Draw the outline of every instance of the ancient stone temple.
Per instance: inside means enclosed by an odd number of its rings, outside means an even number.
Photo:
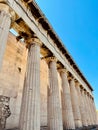
[[[0,130],[60,130],[64,130],[89,129],[96,128],[97,124],[97,118],[96,111],[93,94],[93,89],[88,82],[81,72],[68,52],[62,43],[44,15],[34,0],[0,0]],[[16,31],[18,35],[14,35],[10,32],[10,28]]]

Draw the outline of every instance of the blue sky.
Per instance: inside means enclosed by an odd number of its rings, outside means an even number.
[[[50,22],[56,32],[59,36],[70,53],[74,59],[76,63],[79,67],[82,72],[94,89],[94,93],[95,101],[97,109],[98,109],[98,0],[36,0],[36,1]]]

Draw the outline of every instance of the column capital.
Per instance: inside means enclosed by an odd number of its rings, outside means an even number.
[[[89,98],[91,97],[90,93],[89,92],[87,93]]]
[[[76,86],[76,87],[80,87],[81,83],[80,85],[79,81],[77,81],[75,82]]]
[[[27,49],[28,48],[32,45],[36,45],[35,44],[39,46],[42,46],[42,41],[41,43],[40,39],[38,39],[34,34],[34,36],[27,39],[25,39],[26,45]]]
[[[74,80],[75,82],[75,80],[74,76],[69,74],[68,77],[69,82],[70,81]]]
[[[4,2],[6,1],[0,0],[0,12],[3,11],[5,11],[3,12],[7,14],[5,15],[7,15],[11,18],[12,22],[16,19],[16,13]]]
[[[85,89],[84,91],[85,95],[88,95],[88,93]]]
[[[90,95],[91,100],[94,101],[94,98]]]
[[[53,62],[57,62],[57,58],[55,56],[51,56],[49,57],[45,57],[45,59],[47,63],[48,65],[49,63],[55,61]]]
[[[80,87],[81,94],[82,93],[84,92],[84,88],[82,87]]]
[[[61,68],[57,70],[60,72],[58,73],[64,73],[68,74],[68,70],[65,68]]]
[[[4,3],[3,4],[0,0],[0,11],[6,11],[4,12],[8,13],[10,12],[9,8],[10,9],[8,5]]]
[[[86,89],[83,88],[82,91],[83,94],[86,95],[87,95],[87,93]]]

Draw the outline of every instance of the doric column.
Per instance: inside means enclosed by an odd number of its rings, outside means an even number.
[[[89,95],[87,91],[85,95],[86,97],[87,108],[88,114],[88,122],[89,120],[88,125],[91,126],[92,124],[92,118],[90,106],[88,98],[88,94]]]
[[[89,106],[87,98],[87,93],[85,89],[84,94],[85,98],[84,96],[85,100],[85,102],[86,112],[87,122],[88,126],[92,125],[90,123],[90,115],[89,110]]]
[[[22,112],[22,110],[20,114],[22,114],[20,117],[21,119],[19,120],[23,123],[22,124],[20,128],[20,130],[40,130],[40,47],[41,43],[40,40],[35,37],[36,38],[32,38],[26,42],[30,43],[28,45],[28,51],[27,68],[25,80],[23,92],[22,104],[21,108],[23,108],[23,114]]]
[[[81,94],[82,94],[83,102],[84,111],[85,117],[85,125],[83,125],[87,127],[88,126],[88,122],[87,111],[86,103],[85,98],[85,93],[84,89],[82,89]]]
[[[0,130],[5,130],[6,122],[7,119],[11,114],[9,106],[9,103],[10,99],[11,98],[7,97],[0,95]]]
[[[94,109],[95,115],[95,124],[98,125],[97,122],[97,112],[96,114],[97,109],[96,111],[95,101],[93,100]]]
[[[93,125],[93,119],[91,106],[89,98],[90,98],[90,94],[88,92],[87,94],[88,105],[89,107],[88,106],[89,110],[90,120],[90,125]]]
[[[78,97],[76,89],[75,84],[74,78],[71,78],[70,83],[70,85],[71,97],[73,112],[75,124],[76,129],[77,128],[82,127],[81,118],[79,106]]]
[[[84,100],[83,95],[84,97],[83,93],[84,91],[80,86],[78,87],[77,87],[79,95],[80,95],[80,110],[81,114],[82,126],[85,127],[87,126],[86,119],[86,113],[85,109]]]
[[[85,117],[83,105],[83,100],[81,94],[81,89],[80,84],[77,80],[76,82],[76,87],[78,98],[79,106],[81,118],[81,122],[82,126],[83,127],[85,123],[85,118],[84,120]]]
[[[96,109],[95,105],[94,100],[95,99],[91,98],[93,110],[94,115],[93,113],[94,119],[94,125],[97,125],[97,120]]]
[[[63,130],[62,117],[62,113],[60,105],[59,89],[58,82],[57,68],[56,65],[56,58],[54,57],[51,57],[47,58],[47,60],[49,68],[49,79],[50,85],[49,83],[49,87],[48,91],[49,89],[48,96],[48,130]]]
[[[67,130],[71,129],[75,129],[75,127],[73,113],[71,100],[70,89],[67,77],[67,70],[65,69],[60,69],[60,71],[59,69],[62,81],[62,107],[63,111],[62,109],[63,113],[62,116],[63,114],[63,123],[64,129],[68,129]]]
[[[93,111],[91,99],[91,96],[89,94],[89,98],[88,98],[90,106],[91,113],[92,121],[92,125],[94,125],[94,120]]]
[[[0,4],[0,69],[2,64],[3,58],[3,57],[5,50],[7,39],[10,27],[11,23],[11,18],[9,12],[9,6],[5,4],[1,3]]]

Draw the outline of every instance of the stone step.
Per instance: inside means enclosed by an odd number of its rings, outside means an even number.
[[[47,127],[48,126],[44,126],[43,128],[42,126],[40,130],[48,130]],[[98,128],[93,128],[91,129],[85,129],[86,130],[98,130]],[[12,129],[6,129],[9,130],[20,130],[18,128],[14,128]],[[81,128],[81,130],[82,130],[82,129]],[[84,129],[83,129],[83,130],[84,130]]]
[[[47,126],[43,126],[43,128],[42,126],[40,130],[47,130]],[[9,130],[20,130],[18,128],[14,128],[12,129],[6,129]]]

